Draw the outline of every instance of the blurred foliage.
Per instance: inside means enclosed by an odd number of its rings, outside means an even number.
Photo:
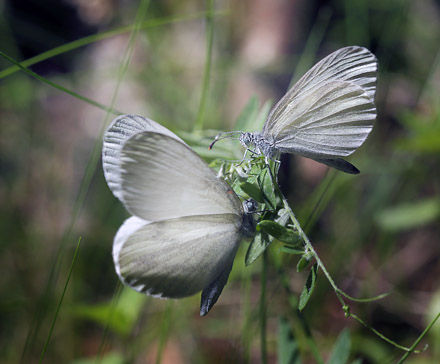
[[[244,130],[259,130],[270,107],[284,94],[288,86],[318,60],[340,47],[354,44],[367,47],[378,57],[380,68],[377,101],[379,117],[367,143],[350,159],[363,173],[354,177],[330,171],[312,161],[283,155],[279,179],[283,191],[338,286],[354,297],[369,297],[392,291],[385,299],[367,303],[351,303],[351,310],[385,335],[409,347],[439,311],[440,244],[439,207],[440,192],[440,105],[440,7],[437,0],[383,0],[214,1],[212,63],[202,131],[192,131],[199,111],[206,58],[206,2],[165,0],[150,2],[138,34],[126,73],[120,72],[138,12],[138,2],[107,1],[7,1],[0,3],[1,51],[19,62],[62,46],[29,69],[75,93],[121,111],[148,116],[177,132],[209,161],[223,157],[240,159],[243,151],[237,141],[220,141],[210,153],[207,147],[218,130],[233,130],[235,123]],[[65,284],[79,236],[83,239],[44,361],[48,363],[260,363],[260,321],[261,257],[251,266],[245,267],[246,242],[239,251],[227,286],[212,312],[205,318],[198,317],[198,296],[172,302],[146,297],[119,287],[111,256],[113,236],[127,214],[106,186],[99,163],[90,163],[100,150],[100,135],[108,119],[105,111],[23,73],[7,71],[13,64],[2,58],[0,62],[0,277],[0,363],[33,363],[39,360]],[[354,321],[346,318],[332,289],[318,271],[313,293],[301,315],[297,310],[300,296],[310,268],[297,274],[298,256],[281,251],[275,240],[268,251],[266,327],[268,362],[293,363],[333,362],[378,363],[395,362],[404,354]],[[439,325],[435,325],[419,346],[430,345],[424,353],[411,355],[407,363],[440,363]],[[89,35],[87,42],[68,44]],[[112,96],[118,90],[113,106]]]

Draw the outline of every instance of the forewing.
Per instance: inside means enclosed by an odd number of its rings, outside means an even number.
[[[311,93],[298,95],[298,105],[288,114],[283,114],[280,118],[277,133],[273,138],[275,148],[280,151],[297,154],[308,157],[325,159],[342,157],[350,155],[364,142],[371,130],[376,116],[376,109],[373,102],[364,89],[357,85],[350,82],[336,81],[316,87]]]
[[[179,298],[192,295],[206,288],[220,276],[226,268],[230,269],[234,259],[240,238],[241,218],[234,214],[191,216],[156,222],[141,224],[142,220],[132,216],[122,225],[115,238],[113,249],[113,256],[117,273],[123,283],[140,292],[155,296],[169,298]]]
[[[182,140],[169,130],[161,125],[150,119],[135,115],[122,115],[115,118],[105,132],[103,140],[102,160],[104,175],[108,185],[115,196],[121,200],[121,188],[120,167],[119,163],[120,159],[120,153],[125,142],[132,136],[137,133],[147,131],[159,132],[182,142]]]
[[[353,46],[340,49],[332,53],[320,61],[305,74],[286,94],[276,105],[272,110],[263,128],[263,136],[276,135],[279,129],[283,128],[285,123],[296,124],[296,120],[290,115],[310,93],[324,85],[337,81],[343,81],[352,83],[358,86],[364,90],[373,103],[375,95],[377,79],[377,60],[375,56],[365,48],[356,46]]]
[[[152,132],[143,132],[135,135],[126,142],[121,152],[121,160],[120,164],[121,172],[122,200],[126,208],[134,215],[144,219],[154,221],[192,215],[219,214],[230,213],[242,216],[243,211],[241,202],[226,182],[217,176],[215,172],[190,148],[185,144],[166,135]]]

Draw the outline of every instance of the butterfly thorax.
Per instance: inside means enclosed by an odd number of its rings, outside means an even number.
[[[271,159],[277,152],[274,141],[266,137],[262,136],[260,132],[243,132],[239,139],[242,145],[248,149],[252,152],[258,155],[263,155],[267,158]]]

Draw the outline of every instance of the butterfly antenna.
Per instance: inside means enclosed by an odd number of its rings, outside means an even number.
[[[215,143],[220,140],[228,138],[232,138],[237,135],[240,135],[244,132],[238,131],[230,131],[232,132],[228,132],[220,133],[217,135],[209,146],[208,149],[211,150]]]

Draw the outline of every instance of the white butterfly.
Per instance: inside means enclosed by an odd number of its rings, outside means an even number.
[[[360,170],[340,157],[347,157],[363,144],[371,130],[377,113],[374,101],[377,77],[377,58],[364,47],[352,46],[340,49],[323,59],[308,71],[286,94],[275,106],[270,113],[261,132],[231,132],[217,135],[210,147],[218,140],[237,135],[242,145],[254,154],[263,154],[267,160],[272,159],[280,153],[291,153],[310,158],[348,173],[357,174]]]
[[[153,121],[139,116],[123,115],[114,120],[104,135],[102,158],[105,178],[113,193],[133,216],[126,220],[115,236],[113,247],[113,257],[117,274],[123,283],[140,292],[162,298],[179,298],[189,296],[203,290],[200,314],[205,315],[214,305],[227,281],[240,240],[244,236],[252,236],[255,226],[251,213],[246,213],[240,200],[227,183],[217,175],[194,151],[172,132]]]

